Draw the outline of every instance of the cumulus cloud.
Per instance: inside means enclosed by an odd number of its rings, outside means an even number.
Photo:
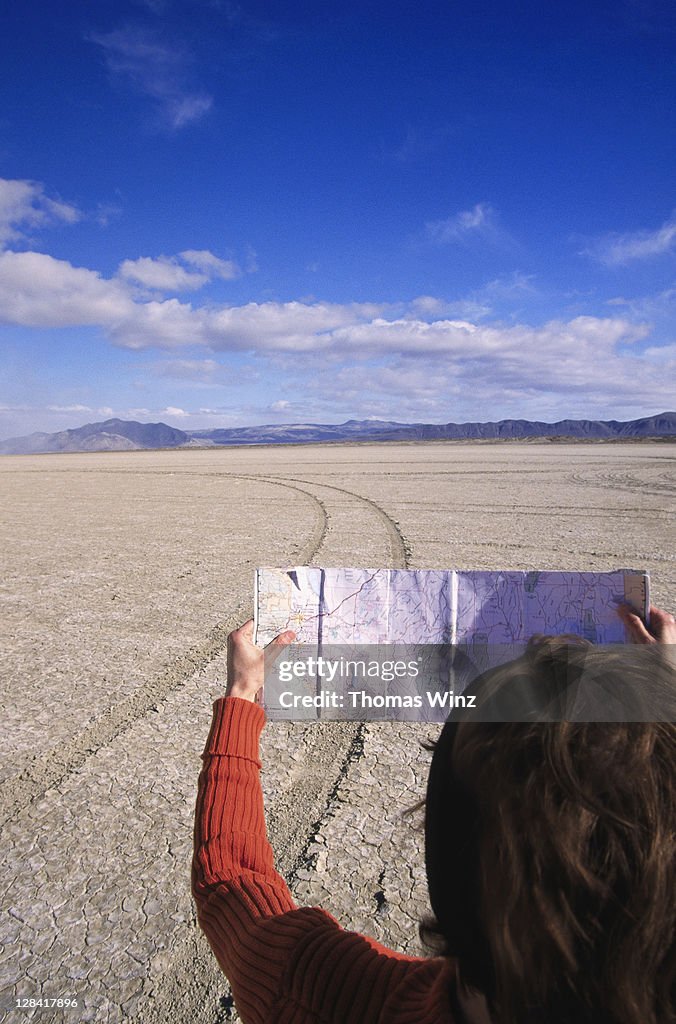
[[[156,368],[156,375],[207,385],[222,383],[225,371],[216,353],[248,353],[258,360],[252,366],[276,373],[285,386],[293,377],[304,392],[319,389],[335,409],[343,387],[345,398],[377,385],[398,410],[405,399],[433,418],[454,395],[493,408],[511,395],[523,414],[531,410],[536,399],[554,403],[566,395],[605,395],[607,405],[618,397],[650,407],[671,404],[670,385],[673,378],[673,350],[652,340],[647,355],[639,344],[650,338],[650,327],[625,316],[582,316],[535,325],[490,323],[452,315],[431,295],[397,307],[374,303],[282,302],[248,303],[240,306],[194,305],[174,297],[163,299],[140,294],[125,277],[108,278],[41,253],[0,252],[0,318],[8,323],[38,327],[96,326],[115,344],[131,349],[190,350],[189,356],[170,359]],[[198,250],[192,267],[206,267],[212,262]],[[511,282],[517,290],[529,285],[522,279]]]
[[[165,43],[156,35],[134,26],[129,26],[104,34],[92,33],[88,38],[102,48],[107,67],[114,76],[128,83],[138,92],[154,100],[164,125],[172,130],[178,130],[202,118],[213,106],[213,97],[205,92],[191,88],[188,84],[188,70],[189,58],[187,53]]]
[[[215,278],[230,280],[239,275],[239,269],[233,261],[220,259],[208,250],[188,250],[173,257],[142,257],[134,260],[126,259],[120,265],[118,274],[121,278],[135,282],[147,288],[160,291],[182,292],[197,290]]]
[[[187,291],[199,289],[210,280],[206,274],[192,272],[181,266],[175,258],[160,257],[156,258],[142,257],[135,260],[127,259],[121,263],[118,272],[120,277],[136,282],[150,289],[165,291]]]
[[[617,346],[646,337],[649,328],[622,318],[577,317],[567,322],[554,320],[538,328],[526,325],[499,326],[442,316],[442,306],[432,297],[421,297],[400,315],[393,315],[390,307],[376,303],[278,302],[250,303],[238,306],[196,306],[176,299],[140,299],[120,278],[106,279],[94,272],[41,253],[0,253],[0,313],[6,322],[30,326],[55,327],[97,325],[120,346],[136,349],[200,346],[216,352],[244,351],[289,354],[355,355],[361,358],[396,353],[405,356],[440,354],[447,358],[479,361],[512,359],[539,364],[547,353],[554,353],[559,366],[585,364],[589,358],[611,353]],[[177,360],[169,364],[172,372],[213,371],[213,363]]]
[[[43,253],[6,251],[0,254],[0,320],[18,325],[39,327],[94,326],[110,327],[133,316],[135,307],[132,297],[120,283],[102,278],[97,272],[72,266],[69,262],[56,259]]]
[[[513,317],[514,307],[537,296],[538,292],[534,282],[535,276],[516,271],[498,277],[458,299],[452,301],[442,300],[434,296],[422,295],[412,300],[408,305],[408,316],[418,317],[425,320],[441,319],[447,317],[473,321],[485,320],[490,315],[497,316],[496,308]]]
[[[20,179],[0,179],[0,244],[23,237],[25,231],[58,223],[72,224],[81,219],[82,213],[73,205],[47,196],[42,183]]]
[[[336,333],[341,327],[369,321],[382,311],[382,306],[375,304],[335,304],[323,302],[305,303],[293,301],[285,302],[249,303],[243,306],[223,308],[219,311],[208,311],[203,320],[204,330],[211,347],[218,350],[241,349],[256,351],[268,349],[284,352],[302,352],[330,349],[336,345]]]
[[[457,242],[463,242],[473,238],[480,238],[486,240],[495,240],[498,236],[497,215],[490,203],[482,202],[475,205],[471,210],[463,211],[445,219],[428,222],[425,227],[428,238],[435,243],[442,244]]]
[[[540,326],[520,324],[509,327],[446,321],[428,323],[407,319],[388,322],[379,317],[371,323],[339,329],[341,360],[325,374],[326,352],[306,352],[300,366],[285,364],[287,391],[294,382],[306,400],[305,417],[319,402],[332,410],[349,410],[349,415],[375,414],[386,419],[421,420],[496,419],[503,415],[530,416],[547,420],[570,415],[604,415],[609,408],[630,415],[672,404],[672,378],[676,368],[672,353],[656,346],[648,360],[635,344],[648,336],[649,328],[620,319],[577,317],[567,321],[551,321]]]
[[[437,353],[412,357],[393,353],[390,359],[370,361],[358,370],[346,365],[331,373],[330,389],[310,365],[297,377],[307,408],[318,402],[329,402],[334,409],[349,409],[351,415],[361,418],[367,414],[403,421],[495,420],[509,415],[550,420],[571,416],[610,418],[607,414],[630,417],[671,405],[670,377],[676,369],[674,352],[659,350],[653,363],[644,356],[620,355],[612,342],[613,332],[608,331],[602,353],[596,356],[596,347],[590,343],[575,356],[573,340],[565,352],[558,351],[556,344],[544,349],[541,343],[550,337],[559,343],[562,325],[545,325],[537,339],[532,332],[526,351],[515,351],[514,341],[492,359],[444,358]],[[595,368],[601,363],[605,367],[602,375]],[[570,326],[571,337],[580,325]]]
[[[608,266],[622,266],[637,261],[646,260],[670,253],[676,246],[676,213],[656,230],[641,230],[622,234],[614,233],[603,236],[589,245],[582,253],[595,259]]]

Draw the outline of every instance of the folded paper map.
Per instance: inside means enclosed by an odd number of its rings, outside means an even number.
[[[641,570],[620,570],[609,572],[420,570],[341,568],[322,568],[310,566],[286,569],[258,568],[255,581],[255,641],[263,646],[283,630],[293,629],[302,644],[466,644],[509,645],[525,641],[534,634],[576,634],[598,644],[625,643],[624,627],[616,613],[617,603],[628,602],[645,618],[649,607],[649,576]]]
[[[289,569],[261,568],[255,574],[255,641],[264,646],[278,634],[292,628],[298,640],[268,662],[264,690],[265,711],[272,720],[380,720],[443,721],[452,710],[462,706],[466,689],[484,671],[519,657],[533,634],[575,634],[595,644],[624,644],[626,637],[615,607],[625,601],[645,617],[649,606],[648,574],[637,570],[598,572],[416,570],[300,567]],[[609,713],[606,694],[600,704],[602,718]],[[589,699],[580,705],[589,713]]]

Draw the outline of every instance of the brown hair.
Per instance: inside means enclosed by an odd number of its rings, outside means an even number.
[[[671,721],[521,721],[447,722],[435,749],[425,802],[426,863],[433,919],[420,926],[423,938],[445,955],[457,958],[460,982],[485,994],[496,1021],[505,1024],[674,1024],[674,999],[676,899],[675,843],[676,823],[676,727]],[[565,684],[580,653],[560,641],[531,647],[524,658],[479,681],[476,688],[495,696],[515,674],[552,693]],[[662,656],[644,662],[661,693],[674,693],[674,671]],[[619,661],[608,658],[606,679],[612,686],[614,673],[622,672]],[[601,650],[583,657],[604,658]]]

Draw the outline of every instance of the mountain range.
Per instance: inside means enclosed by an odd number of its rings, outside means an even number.
[[[204,447],[256,444],[276,444],[353,441],[390,441],[499,439],[508,440],[543,438],[589,440],[637,439],[676,436],[676,412],[665,412],[654,416],[628,421],[575,420],[568,419],[550,423],[520,419],[507,419],[494,422],[431,424],[410,424],[379,420],[349,420],[341,424],[287,424],[183,431],[163,423],[149,423],[112,419],[50,434],[40,432],[0,442],[0,454],[30,454],[59,452],[120,451],[167,448]]]

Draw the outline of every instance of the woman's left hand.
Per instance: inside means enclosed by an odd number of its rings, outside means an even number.
[[[266,654],[268,659],[272,655],[278,654],[283,648],[294,641],[297,635],[292,631],[286,631],[278,635],[263,650],[253,643],[253,619],[250,619],[236,630],[229,634],[227,644],[227,678],[226,695],[256,702],[257,696],[263,687],[264,681]]]

